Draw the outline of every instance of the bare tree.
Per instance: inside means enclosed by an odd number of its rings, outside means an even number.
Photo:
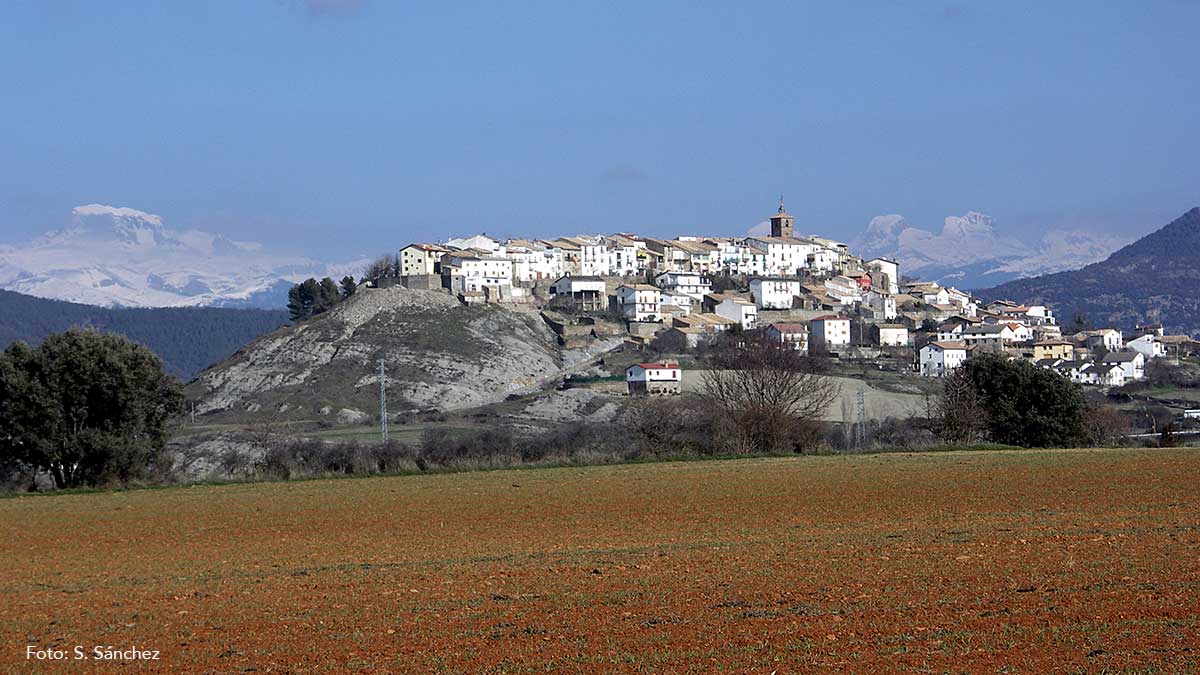
[[[972,381],[964,369],[960,368],[953,371],[944,378],[942,392],[937,396],[930,399],[928,415],[931,429],[942,442],[953,444],[970,444],[985,440],[988,423],[987,411],[979,397]]]
[[[701,387],[702,396],[726,416],[740,437],[735,445],[747,452],[780,452],[804,450],[815,441],[820,420],[828,407],[840,393],[839,384],[822,372],[819,360],[800,353],[766,337],[762,332],[753,331],[727,335],[706,350],[705,360],[707,368]]]

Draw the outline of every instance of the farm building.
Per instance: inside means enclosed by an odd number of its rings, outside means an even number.
[[[665,362],[667,363],[638,363],[627,368],[626,373],[628,392],[630,396],[669,395],[678,395],[681,391],[681,369],[677,363]]]

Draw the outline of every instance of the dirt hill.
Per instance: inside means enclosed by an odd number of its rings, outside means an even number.
[[[507,306],[463,306],[447,293],[394,288],[362,291],[323,315],[263,336],[226,361],[201,374],[189,392],[200,401],[196,412],[218,422],[267,417],[274,419],[326,419],[349,425],[377,419],[379,387],[378,361],[386,363],[388,411],[398,413],[433,409],[450,410],[474,407],[500,401],[512,393],[526,391],[553,380],[566,370],[619,343],[613,340],[593,342],[587,348],[566,350],[558,346],[556,337],[534,310]]]

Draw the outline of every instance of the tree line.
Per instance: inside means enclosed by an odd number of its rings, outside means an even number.
[[[352,276],[346,275],[339,284],[329,277],[318,280],[311,278],[292,286],[288,293],[288,311],[293,322],[299,322],[329,310],[355,294],[357,290],[357,283]]]

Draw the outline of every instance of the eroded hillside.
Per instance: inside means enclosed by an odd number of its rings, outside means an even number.
[[[378,360],[386,362],[389,411],[451,410],[488,404],[554,379],[562,371],[614,345],[613,341],[597,342],[586,349],[563,350],[536,311],[506,306],[462,306],[449,294],[395,287],[361,292],[325,314],[260,338],[225,362],[203,373],[193,387],[192,394],[200,400],[196,413],[218,419],[269,416],[296,419],[321,417],[345,423],[364,422],[378,410]]]

